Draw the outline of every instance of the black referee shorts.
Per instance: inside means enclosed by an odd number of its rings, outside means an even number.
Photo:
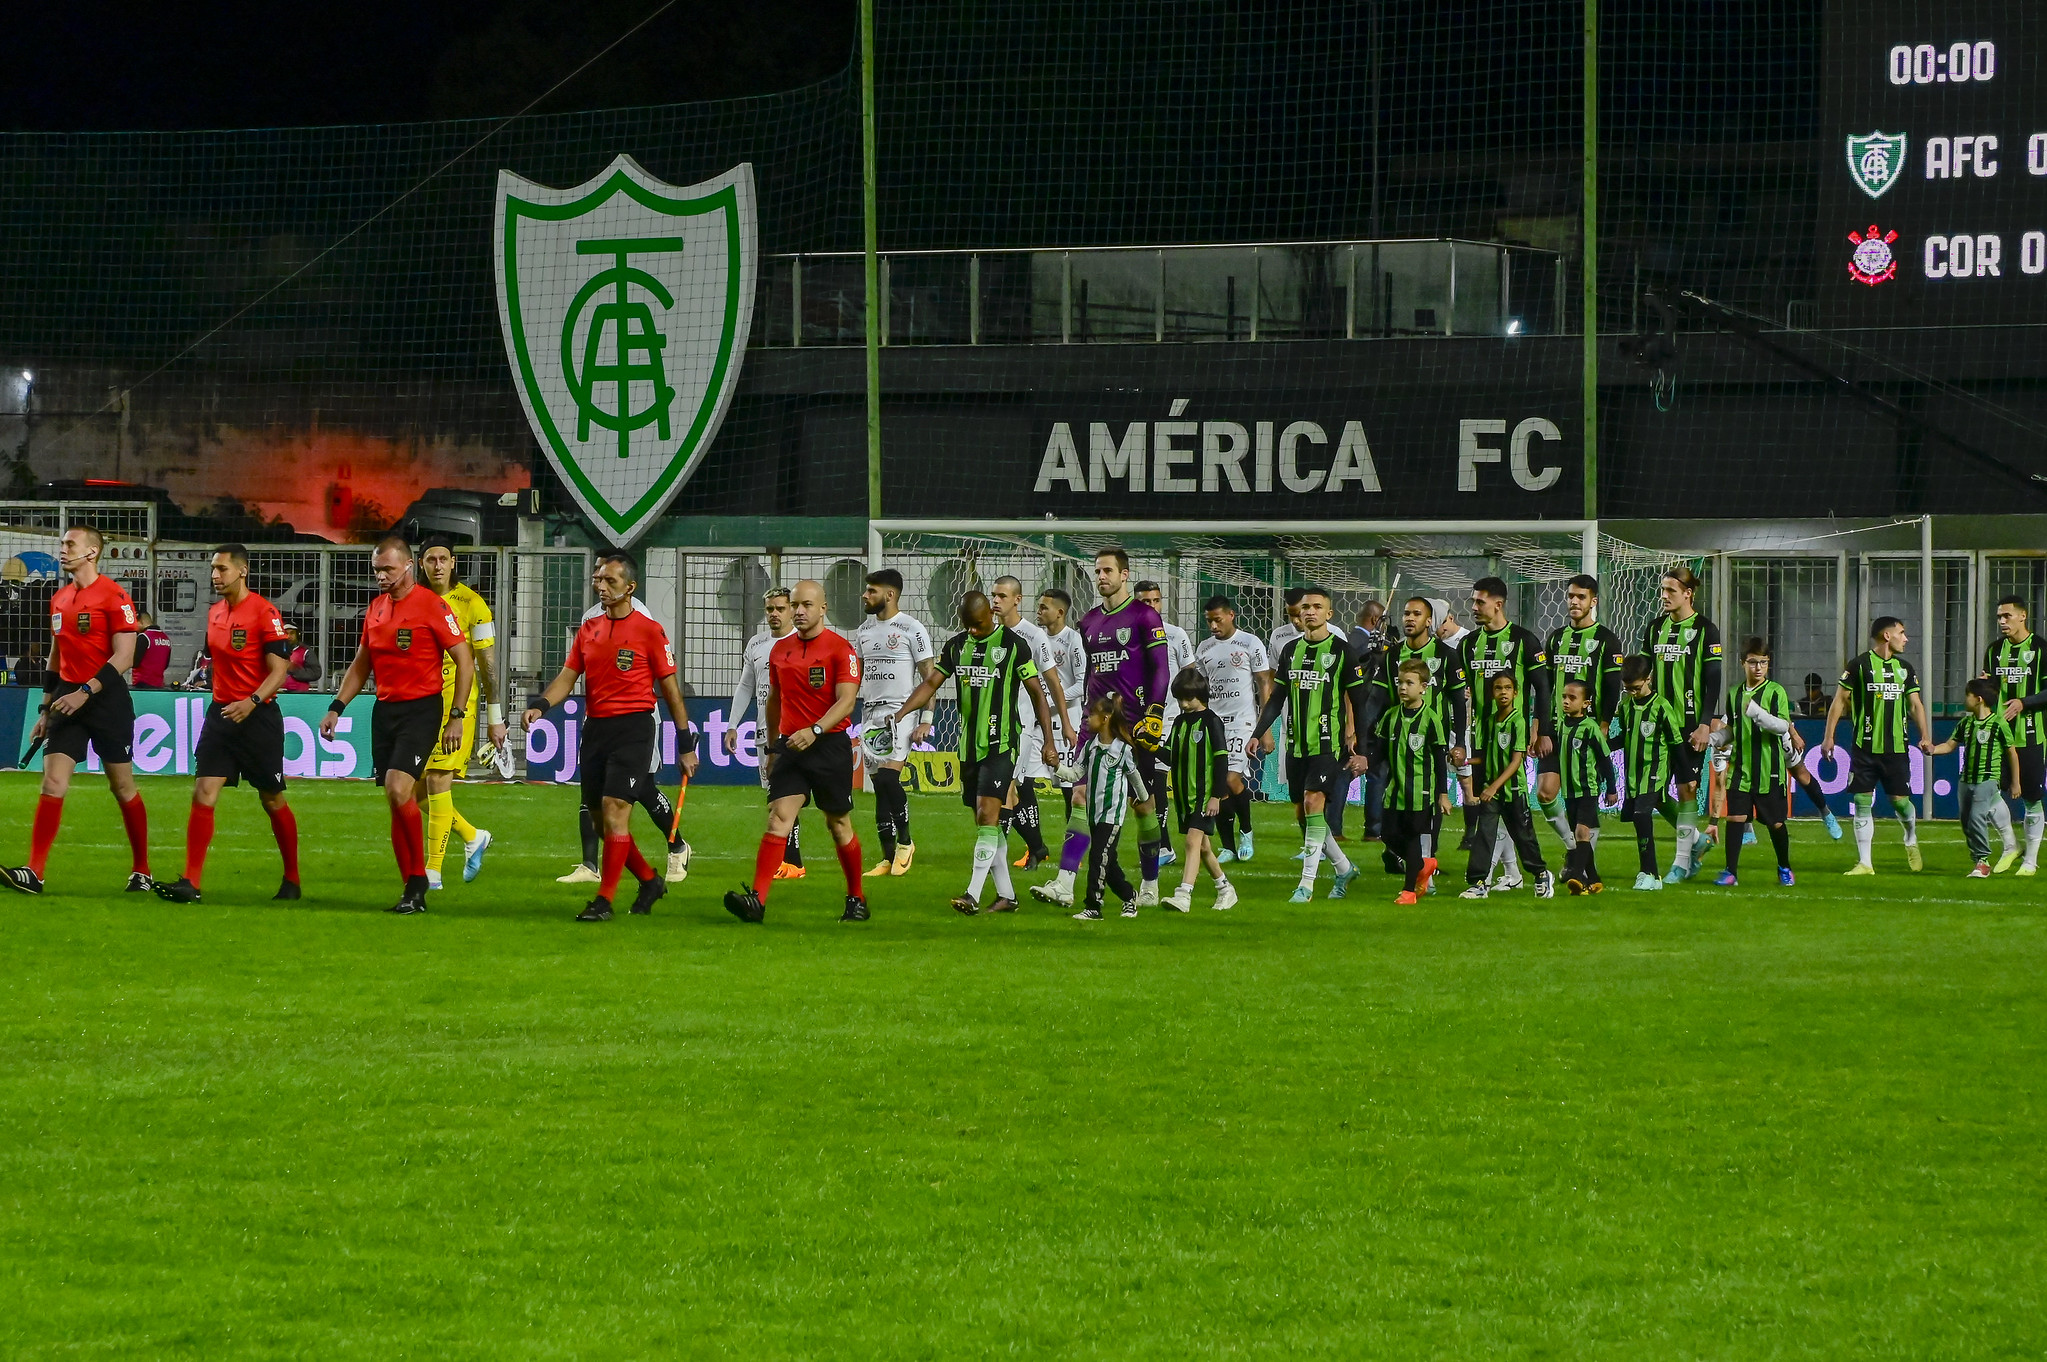
[[[828,814],[847,813],[852,807],[853,762],[851,743],[847,733],[843,730],[823,734],[802,751],[787,750],[778,738],[773,749],[773,763],[769,778],[769,802],[792,796],[808,795],[821,811]]]
[[[587,719],[582,727],[579,757],[582,805],[595,813],[605,797],[636,803],[653,777],[650,770],[657,730],[655,712],[649,712]]]
[[[131,693],[125,683],[116,681],[89,698],[76,714],[66,715],[51,710],[47,716],[45,753],[64,756],[80,764],[86,761],[88,744],[97,752],[103,767],[132,764],[135,715]],[[82,688],[84,683],[66,684],[50,692],[48,698],[52,700]]]
[[[962,758],[959,765],[962,804],[973,809],[981,798],[1003,799],[1014,777],[1015,757],[1014,753],[992,752],[979,759]]]
[[[1301,804],[1309,793],[1320,793],[1327,799],[1337,797],[1347,784],[1347,778],[1339,759],[1333,753],[1307,756],[1288,756],[1284,765],[1292,802]]]
[[[381,785],[387,772],[396,772],[417,780],[423,772],[426,762],[439,748],[443,724],[441,697],[436,694],[412,700],[376,700],[372,710],[372,740],[371,745],[373,778]]]
[[[217,701],[208,706],[195,753],[195,774],[199,779],[220,778],[232,787],[246,778],[251,787],[261,793],[277,793],[285,789],[284,764],[284,730],[281,709],[274,701],[257,705],[245,721],[238,724],[224,716],[222,703]]]
[[[1871,754],[1856,748],[1852,752],[1847,793],[1851,796],[1872,793],[1881,783],[1888,798],[1895,802],[1911,798],[1909,775],[1910,763],[1907,753]]]

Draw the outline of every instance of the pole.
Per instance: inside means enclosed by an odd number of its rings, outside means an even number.
[[[1597,76],[1597,0],[1583,0],[1583,100],[1581,250],[1583,331],[1582,340],[1583,517],[1588,520],[1597,519],[1598,333],[1597,298],[1597,163],[1598,113]]]
[[[1599,557],[1598,553],[1599,533],[1597,521],[1587,523],[1581,534],[1581,571],[1586,575],[1596,577],[1599,569]]]
[[[882,516],[880,345],[881,308],[879,290],[873,0],[860,0],[862,141],[863,173],[862,177],[866,420],[869,518],[878,519]]]
[[[1939,697],[1938,685],[1944,670],[1934,648],[1934,563],[1932,517],[1928,515],[1921,517],[1920,535],[1921,633],[1925,672],[1922,688],[1930,721]],[[1930,819],[1932,815],[1933,789],[1931,758],[1924,761],[1921,816]],[[1929,732],[1920,736],[1930,742],[1933,735]]]

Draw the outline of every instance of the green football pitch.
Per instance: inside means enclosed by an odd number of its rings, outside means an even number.
[[[1875,879],[1841,879],[1851,853],[1800,823],[1797,888],[1775,886],[1767,843],[1751,849],[1752,887],[1460,903],[1454,889],[1405,909],[1374,864],[1348,901],[1289,907],[1291,819],[1269,806],[1239,909],[1163,912],[1084,925],[1032,902],[1012,918],[955,915],[971,835],[956,802],[918,798],[915,870],[875,885],[870,924],[838,924],[842,887],[814,813],[810,878],[777,885],[764,927],[737,924],[717,900],[750,869],[762,812],[754,790],[696,789],[685,812],[695,868],[650,917],[576,925],[574,798],[565,789],[463,787],[460,806],[499,838],[480,880],[438,893],[422,918],[381,913],[397,892],[378,792],[361,784],[296,785],[308,897],[273,905],[277,859],[253,795],[229,791],[201,906],[120,894],[128,853],[98,778],[75,788],[43,898],[1,900],[0,1084],[0,1353],[10,1357],[1304,1356],[2037,1357],[2046,1346],[2042,880],[1969,881],[1957,829],[1929,827],[1926,871],[1907,873],[1892,824],[1880,827]],[[147,781],[160,874],[179,872],[187,786]],[[35,782],[0,776],[1,860],[23,857]],[[1633,850],[1609,833],[1601,868],[1619,881]]]

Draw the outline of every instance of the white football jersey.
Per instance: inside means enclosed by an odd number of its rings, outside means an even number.
[[[1087,666],[1086,642],[1079,630],[1069,625],[1058,633],[1048,635],[1054,663],[1058,669],[1062,686],[1071,708],[1078,708],[1084,695]]]
[[[1249,631],[1238,629],[1227,638],[1207,637],[1195,649],[1196,663],[1207,678],[1210,688],[1209,707],[1226,721],[1254,718],[1258,708],[1256,673],[1272,671],[1272,664],[1264,644]]]
[[[859,698],[863,707],[872,702],[899,702],[906,700],[922,679],[918,664],[934,657],[929,634],[922,622],[901,611],[885,621],[876,616],[866,616],[852,639],[860,657],[862,676]]]
[[[1284,621],[1275,628],[1268,641],[1267,648],[1268,659],[1275,659],[1282,656],[1286,645],[1293,640],[1302,636],[1302,631],[1289,621]]]
[[[1167,643],[1169,678],[1176,677],[1186,667],[1194,664],[1196,649],[1186,630],[1169,622],[1164,624]]]
[[[736,724],[746,714],[749,703],[761,705],[764,718],[766,699],[770,690],[769,654],[778,637],[763,629],[749,638],[744,649],[741,667],[729,707],[728,722]]]

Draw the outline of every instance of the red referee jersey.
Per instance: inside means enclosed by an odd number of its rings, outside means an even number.
[[[442,654],[465,640],[464,632],[439,595],[416,582],[401,601],[381,592],[371,603],[365,617],[364,634],[379,699],[395,701],[415,700],[440,695],[442,687]]]
[[[658,621],[634,609],[621,619],[602,613],[581,623],[564,665],[583,674],[589,716],[600,718],[651,712],[656,706],[656,682],[677,672],[672,647]]]
[[[861,675],[858,653],[847,639],[827,628],[808,641],[793,631],[777,642],[770,651],[770,683],[779,695],[779,721],[782,735],[817,724],[836,701],[836,686],[842,682],[858,683]],[[852,721],[851,711],[829,731],[844,731]]]
[[[224,599],[214,602],[208,614],[207,646],[211,661],[212,698],[224,704],[251,698],[266,678],[269,670],[268,654],[289,656],[284,622],[275,606],[261,595],[250,592],[236,605]]]
[[[129,594],[112,578],[102,573],[86,588],[67,582],[51,599],[51,622],[58,675],[67,683],[80,684],[92,678],[110,659],[116,633],[138,633],[136,608]]]

